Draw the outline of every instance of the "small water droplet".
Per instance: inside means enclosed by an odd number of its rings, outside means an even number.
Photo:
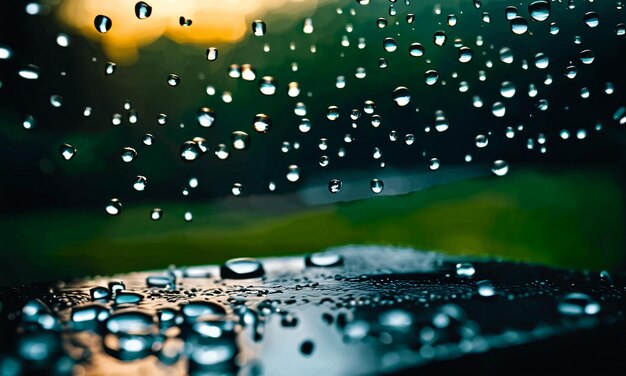
[[[72,159],[76,153],[76,150],[72,145],[68,144],[64,144],[60,146],[59,151],[61,155],[66,161]]]
[[[110,30],[112,26],[112,22],[110,18],[104,15],[97,15],[94,20],[94,25],[97,31],[101,33],[105,33],[109,31]]]
[[[337,193],[341,190],[342,184],[343,183],[339,180],[337,179],[333,179],[329,181],[328,185],[328,189],[330,193]]]
[[[108,214],[114,216],[119,214],[122,208],[122,205],[118,198],[112,198],[107,205],[106,204],[105,210]]]
[[[142,1],[139,2],[135,4],[135,14],[138,19],[146,19],[151,16],[152,11],[152,7],[146,3]]]

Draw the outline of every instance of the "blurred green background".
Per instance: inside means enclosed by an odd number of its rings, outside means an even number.
[[[165,35],[139,48],[136,62],[102,49],[108,35],[93,36],[92,21],[102,3],[89,1],[93,8],[79,18],[89,29],[58,17],[64,1],[46,1],[42,14],[28,15],[23,1],[2,2],[0,14],[13,22],[0,22],[0,45],[9,47],[14,55],[0,62],[0,166],[2,170],[0,213],[0,281],[2,285],[185,265],[215,263],[234,257],[298,254],[346,244],[400,245],[455,254],[489,256],[595,270],[624,270],[624,173],[626,165],[626,133],[613,114],[626,103],[625,39],[615,34],[615,25],[624,20],[624,12],[607,3],[580,3],[573,9],[553,1],[550,22],[558,22],[560,33],[549,34],[550,23],[529,21],[529,33],[515,36],[504,16],[505,1],[483,1],[482,9],[475,9],[471,1],[395,3],[392,17],[388,1],[359,6],[354,0],[327,1],[289,13],[282,9],[249,16],[263,17],[269,27],[265,37],[247,36],[234,44],[222,41],[179,42],[184,34]],[[230,134],[237,129],[251,133],[251,147],[245,151],[232,151],[229,160],[218,160],[213,154],[216,144],[230,144]],[[179,158],[180,144],[197,136],[206,137],[210,151],[192,164]],[[345,185],[339,194],[313,202],[302,199],[309,188],[325,191],[328,180],[340,177]],[[584,48],[592,48],[596,57],[592,65],[581,65],[575,80],[562,74]],[[383,124],[372,128],[369,113],[354,121],[348,116],[352,108],[363,110],[364,100],[373,100]],[[230,64],[252,64],[256,70],[255,82],[227,77]],[[369,179],[386,175],[384,196],[354,194],[353,186],[369,190]],[[197,126],[196,114],[203,105],[217,112],[217,123],[209,129]],[[268,113],[274,125],[268,134],[253,133],[252,119],[256,113]],[[269,74],[279,81],[277,95],[269,97],[259,94],[258,79]],[[393,89],[401,85],[412,91],[411,105],[398,108],[390,97]],[[297,130],[301,117],[293,113],[296,102],[305,102],[312,129],[306,134]],[[15,73],[30,63],[38,65],[42,73],[38,80],[26,81]],[[507,160],[511,170],[504,178],[491,175],[490,166],[495,159]],[[124,208],[118,217],[107,216],[103,208],[112,196],[120,199]],[[436,110],[443,110],[451,128],[443,133],[432,130]],[[588,10],[598,11],[603,17],[597,28],[587,28],[581,20]],[[140,156],[133,163],[121,163],[119,153],[126,145],[136,148]],[[459,64],[457,57],[460,45],[470,46],[475,53],[471,63]],[[301,179],[295,185],[285,179],[288,164],[302,167]],[[79,150],[71,161],[63,161],[57,150],[65,142]],[[513,99],[500,96],[501,82],[512,81],[518,90]],[[132,15],[112,23],[140,28],[152,20],[138,20]],[[140,193],[131,189],[134,176],[148,176],[148,189]],[[408,45],[420,41],[427,51],[422,59],[409,56]],[[424,85],[424,72],[435,68],[441,76],[436,86]],[[550,57],[548,69],[537,69],[532,62],[539,51]],[[381,41],[390,35],[398,41],[398,52],[386,53]],[[490,106],[500,100],[507,106],[506,117],[493,117]],[[449,39],[443,47],[433,45],[434,31],[445,30]],[[329,105],[340,107],[340,119],[332,123],[324,116]],[[210,45],[219,47],[219,60],[208,63],[205,52]],[[501,62],[500,49],[508,46],[514,55],[514,64]],[[188,30],[196,34],[211,22],[200,16]],[[298,82],[302,93],[294,98],[287,96],[287,83]],[[185,197],[180,193],[192,176],[201,183]],[[244,197],[232,197],[230,190],[235,181],[244,184]],[[316,29],[310,35],[302,32],[303,19],[310,16]],[[170,72],[181,76],[181,84],[174,89],[165,82]],[[161,221],[150,221],[149,212],[154,206],[164,209]],[[140,121],[131,125],[124,101],[129,101]],[[474,139],[479,134],[488,135],[489,146],[477,149]],[[62,48],[55,42],[59,32],[69,35],[70,45]],[[106,61],[118,62],[114,75],[103,75]],[[442,168],[431,172],[427,166],[433,156],[441,160]],[[60,109],[49,105],[53,93],[64,96]],[[24,130],[21,123],[30,114],[36,121],[32,130]],[[140,142],[146,132],[156,137],[150,148]],[[321,137],[329,139],[329,149],[323,152],[317,147]],[[161,112],[170,117],[165,127],[155,121]],[[119,10],[132,12],[134,2],[121,2]],[[549,111],[537,109],[540,98],[549,101]],[[328,168],[317,163],[324,153],[331,159]],[[122,125],[111,125],[113,113],[122,115]],[[366,79],[355,78],[356,68],[366,68]],[[335,87],[337,76],[345,76],[346,88]],[[381,148],[383,159],[372,159],[373,147]],[[459,17],[453,28],[446,21],[451,12]],[[530,83],[539,88],[537,97],[528,96]],[[473,96],[481,96],[483,108],[472,106]],[[412,146],[402,142],[408,133],[416,136]],[[607,81],[616,88],[611,96],[604,93]],[[402,178],[418,170],[417,183]],[[375,22],[381,16],[389,22],[382,30]],[[222,101],[224,91],[232,93],[232,104]],[[581,98],[580,89],[589,87],[591,98]],[[558,136],[563,128],[572,134],[567,141]],[[277,192],[267,192],[268,181],[276,182]],[[514,138],[505,137],[507,126],[516,129]],[[176,26],[180,15],[176,9],[169,20]],[[386,70],[378,67],[381,56],[389,61]],[[185,211],[193,212],[193,222],[183,221]],[[400,135],[395,143],[388,138],[393,129]],[[529,18],[526,6],[519,6],[520,15]],[[458,88],[466,80],[470,89],[465,93]],[[415,14],[415,23],[406,23],[408,13]],[[85,107],[93,108],[90,117],[83,116]],[[351,134],[355,141],[346,144],[344,135]],[[280,151],[285,142],[291,146],[290,152]],[[483,12],[490,12],[491,22],[485,22]],[[339,43],[345,35],[351,45]],[[573,136],[586,131],[583,140]]]

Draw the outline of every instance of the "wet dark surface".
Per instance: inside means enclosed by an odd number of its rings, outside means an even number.
[[[554,269],[529,264],[453,258],[436,253],[397,248],[347,246],[329,250],[323,254],[269,259],[239,259],[220,266],[180,268],[36,286],[1,289],[2,352],[0,374],[188,374],[339,375],[417,372],[424,374],[524,374],[528,372],[558,374],[567,372],[608,370],[615,375],[626,369],[626,332],[623,317],[625,305],[624,275]]]

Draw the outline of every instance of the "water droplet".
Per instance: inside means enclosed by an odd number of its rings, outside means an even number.
[[[313,353],[314,349],[314,344],[312,341],[308,340],[305,341],[304,340],[300,346],[300,351],[303,355],[308,356],[309,356]]]
[[[253,119],[253,129],[259,133],[267,133],[270,129],[272,124],[271,120],[268,115],[262,114],[257,114]]]
[[[487,280],[482,280],[476,282],[477,291],[480,296],[486,297],[490,297],[495,295],[495,289],[491,281]]]
[[[510,21],[515,17],[519,15],[518,9],[514,6],[507,6],[505,9],[505,15],[506,19]]]
[[[437,82],[439,78],[439,74],[437,71],[433,70],[428,70],[424,75],[426,84],[430,86],[434,85]]]
[[[218,49],[215,47],[211,47],[206,50],[207,61],[213,61],[217,60],[218,56]]]
[[[232,194],[235,196],[239,196],[243,194],[243,185],[240,183],[234,183],[231,189]]]
[[[257,36],[264,36],[266,32],[266,23],[261,20],[254,20],[252,24],[252,30],[254,35]]]
[[[241,67],[241,76],[243,80],[248,81],[254,81],[256,78],[256,72],[252,65],[248,64],[243,64]]]
[[[549,58],[543,53],[537,53],[534,58],[534,63],[536,67],[540,69],[544,69],[548,67],[549,65]]]
[[[401,107],[405,106],[410,102],[411,98],[411,93],[406,87],[400,86],[393,91],[392,97],[396,104]]]
[[[618,36],[622,36],[626,35],[626,24],[622,23],[618,23],[620,24],[617,24],[615,30],[615,34]]]
[[[153,208],[155,209],[152,209],[150,214],[150,218],[155,221],[160,220],[162,217],[163,213],[162,209],[158,208]]]
[[[339,116],[339,110],[337,106],[329,106],[327,109],[326,116],[328,120],[335,121]]]
[[[266,76],[261,78],[259,82],[259,88],[260,92],[264,95],[274,95],[276,91],[276,81],[273,77],[269,76]]]
[[[166,114],[160,113],[157,118],[157,122],[161,125],[165,125],[167,123],[168,117]]]
[[[502,117],[504,116],[506,112],[506,108],[502,102],[495,102],[492,106],[492,114],[497,117]]]
[[[528,29],[528,23],[526,19],[522,17],[518,16],[515,16],[510,22],[511,31],[516,34],[520,35],[526,33]]]
[[[230,154],[225,144],[218,144],[216,147],[216,148],[214,153],[218,159],[223,160],[227,159],[228,158]]]
[[[311,124],[310,120],[306,118],[302,118],[300,122],[299,127],[300,132],[305,133],[309,132],[311,128]]]
[[[497,176],[503,176],[507,174],[509,169],[508,163],[506,161],[502,160],[495,160],[492,165],[491,171]]]
[[[216,116],[216,112],[211,109],[207,107],[203,107],[198,110],[197,119],[197,121],[199,125],[206,128],[210,127],[214,124]]]
[[[135,4],[135,14],[138,19],[146,19],[151,16],[152,11],[152,7],[146,3],[142,1],[139,2]]]
[[[226,261],[220,268],[220,274],[222,279],[238,279],[259,278],[264,276],[265,272],[262,263],[252,258],[237,258]]]
[[[341,189],[341,180],[337,179],[332,179],[332,180],[328,182],[328,191],[331,193],[338,193]]]
[[[231,135],[231,143],[234,149],[240,150],[244,150],[248,148],[250,145],[250,137],[247,132],[239,131],[234,131]]]
[[[443,46],[446,42],[447,40],[447,36],[445,32],[440,30],[434,33],[434,44],[438,46]]]
[[[378,27],[379,28],[381,29],[386,27],[387,25],[388,24],[386,19],[381,17],[377,19],[376,23]]]
[[[477,147],[482,148],[486,147],[488,144],[488,138],[484,135],[479,135],[475,137],[475,143]]]
[[[180,26],[186,27],[191,26],[193,21],[182,16],[179,17],[179,22]]]
[[[549,1],[543,0],[535,1],[529,4],[529,12],[533,20],[538,21],[545,21],[550,15],[551,8]]]
[[[383,46],[386,52],[392,52],[396,51],[397,47],[398,47],[397,43],[393,38],[389,37],[388,37],[383,40]]]
[[[130,147],[124,147],[122,150],[121,154],[121,158],[123,162],[129,163],[133,161],[137,156],[137,152],[134,148]]]
[[[475,269],[473,265],[469,263],[459,263],[457,264],[456,265],[456,275],[460,277],[472,277],[475,273]]]
[[[66,161],[72,159],[76,153],[76,149],[71,145],[67,144],[60,145],[59,152],[61,155]]]
[[[425,51],[424,47],[419,43],[415,42],[416,43],[412,43],[409,47],[409,52],[411,56],[416,57],[420,57],[424,55]]]
[[[326,252],[321,252],[308,255],[305,258],[305,265],[309,267],[333,267],[343,265],[344,261],[343,257],[337,254]]]
[[[135,335],[140,336],[148,335],[153,332],[155,325],[154,317],[147,313],[136,310],[127,310],[129,311],[116,312],[110,316],[106,323],[106,327],[109,332],[115,334]]]
[[[122,205],[120,201],[116,198],[112,198],[107,205],[106,204],[105,210],[108,214],[114,216],[119,214],[122,208]]]
[[[581,51],[579,55],[579,58],[582,63],[587,65],[593,63],[595,57],[594,53],[591,50],[588,49]]]
[[[500,93],[503,97],[507,98],[511,98],[515,95],[516,91],[515,85],[511,82],[507,81],[503,81],[500,88]]]
[[[111,19],[106,16],[102,15],[97,15],[94,20],[94,25],[97,31],[101,33],[105,33],[109,31],[112,27],[112,23]]]
[[[181,158],[186,161],[192,161],[196,159],[197,159],[200,154],[200,150],[198,145],[196,142],[190,141],[185,141],[182,145],[180,151]]]
[[[100,286],[97,286],[90,289],[90,295],[92,300],[108,299],[110,295],[110,292],[108,288]]]
[[[459,62],[464,63],[466,63],[472,60],[473,56],[473,51],[468,47],[461,47],[459,50],[458,54],[458,58]]]
[[[384,188],[384,183],[381,179],[375,178],[370,181],[370,188],[373,193],[378,194],[382,192]]]
[[[39,78],[39,71],[40,71],[38,66],[32,64],[28,64],[25,68],[21,69],[17,72],[20,76],[20,77],[24,78],[28,80],[35,80]]]
[[[167,80],[168,85],[172,87],[175,87],[179,85],[181,80],[180,81],[180,77],[175,74],[169,74]]]
[[[588,295],[583,293],[573,292],[565,295],[559,300],[557,310],[558,308],[559,313],[570,316],[595,315],[601,311],[601,307],[599,303]]]
[[[116,63],[112,62],[108,62],[105,64],[105,68],[104,71],[105,75],[111,75],[115,72],[116,68]]]
[[[144,191],[147,184],[147,178],[144,176],[138,175],[134,180],[133,184],[133,188],[137,191]]]
[[[288,167],[288,171],[286,175],[287,180],[291,182],[296,182],[299,180],[300,176],[300,168],[296,165],[291,165],[289,166]]]
[[[591,28],[594,28],[598,26],[599,22],[599,17],[597,13],[592,11],[585,13],[584,17],[584,21],[587,26]]]
[[[456,25],[457,21],[457,17],[455,14],[451,14],[447,16],[447,22],[448,26],[452,27]]]
[[[433,171],[437,170],[440,166],[440,162],[439,159],[435,158],[431,158],[429,161],[429,169]]]
[[[57,45],[58,45],[61,47],[68,47],[70,43],[70,39],[68,35],[63,33],[59,33],[57,36],[56,41]],[[1,57],[1,51],[0,53],[0,59]]]

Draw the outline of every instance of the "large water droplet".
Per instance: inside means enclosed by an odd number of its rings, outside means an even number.
[[[196,159],[200,155],[200,151],[199,147],[197,143],[192,141],[185,141],[182,145],[180,151],[181,158],[186,161],[192,161]]]
[[[382,192],[385,187],[385,183],[382,180],[378,179],[372,179],[370,182],[370,189],[376,194],[378,194]]]
[[[72,159],[76,153],[76,150],[72,145],[68,144],[64,144],[60,146],[59,151],[59,152],[63,158],[63,159],[68,160]]]
[[[222,279],[238,279],[259,278],[264,276],[265,272],[262,263],[252,258],[237,258],[226,261],[220,268],[220,274]]]
[[[296,165],[292,165],[288,166],[288,171],[286,175],[287,180],[291,182],[297,182],[300,178],[300,168]]]
[[[562,314],[571,316],[594,315],[600,312],[601,308],[599,303],[588,295],[583,293],[573,292],[574,293],[569,293],[563,296],[559,301],[557,309]]]
[[[97,15],[94,20],[94,25],[97,31],[101,33],[105,33],[109,31],[112,27],[112,23],[111,19],[106,16],[102,15]]]
[[[529,12],[533,20],[538,21],[545,21],[550,15],[550,10],[551,10],[549,1],[543,0],[535,1],[529,4]]]
[[[333,179],[329,181],[328,185],[328,189],[330,193],[337,193],[341,190],[342,184],[343,183],[339,180],[337,179]]]
[[[142,1],[139,2],[135,4],[135,14],[138,19],[146,19],[151,16],[152,11],[152,7],[146,3]]]
[[[308,255],[305,258],[305,265],[309,267],[333,267],[343,265],[344,260],[342,256],[340,255],[328,252],[321,252]]]
[[[509,169],[508,163],[506,161],[502,160],[497,160],[493,162],[491,170],[497,176],[503,176],[507,174]]]
[[[234,149],[240,150],[244,150],[248,148],[250,145],[250,137],[247,132],[239,131],[234,131],[231,135],[231,143]]]
[[[121,152],[121,158],[123,162],[128,163],[132,162],[137,156],[137,152],[134,148],[130,147],[124,147]]]
[[[121,212],[122,206],[121,202],[116,198],[112,198],[107,205],[106,204],[105,210],[108,214],[113,216],[117,215]]]
[[[411,98],[411,94],[409,90],[405,87],[403,86],[398,86],[393,92],[392,97],[398,106],[405,106],[410,102]]]

